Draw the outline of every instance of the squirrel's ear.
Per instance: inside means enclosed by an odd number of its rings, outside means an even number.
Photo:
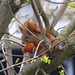
[[[43,29],[45,30],[45,34],[48,36],[50,36],[50,35],[54,36],[51,31],[46,28],[47,29]]]
[[[24,29],[23,26],[18,26],[22,33],[23,33]]]
[[[22,33],[25,32],[25,28],[22,26],[18,26]],[[28,21],[25,21],[24,24],[28,29],[27,25],[28,27]]]
[[[38,25],[31,22],[27,21],[28,28],[33,32],[33,31],[36,32],[40,32],[40,29]]]

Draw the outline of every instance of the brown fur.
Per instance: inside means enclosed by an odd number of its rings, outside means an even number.
[[[36,48],[39,42],[39,40],[38,40],[32,35],[24,28],[22,27],[24,26],[19,26],[20,29],[22,33],[22,42],[25,43],[23,42],[28,43],[33,43]],[[27,20],[24,24],[28,29],[32,31],[35,35],[41,39],[42,39],[40,29],[38,25],[36,24],[34,24],[28,21]],[[44,29],[48,43],[51,44],[54,40],[55,39],[51,32],[47,29]],[[39,48],[41,50],[45,50],[45,48],[43,44],[41,44]]]

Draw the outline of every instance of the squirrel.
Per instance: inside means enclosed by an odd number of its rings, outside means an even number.
[[[39,42],[39,40],[38,40],[31,34],[22,26],[19,26],[19,30],[20,29],[22,33],[22,38],[21,36],[22,42],[23,43],[27,43],[25,44],[32,43],[33,43],[36,48]],[[36,35],[38,38],[42,39],[41,32],[38,24],[33,24],[35,23],[29,22],[28,20],[24,22],[24,24],[31,32],[32,30],[32,33]],[[46,28],[44,28],[44,30],[47,40],[49,44],[53,44],[52,43],[55,39],[54,35],[50,32],[52,31],[50,31]],[[45,46],[41,43],[39,47],[40,52],[45,50]],[[24,52],[24,51],[23,50],[23,52]]]

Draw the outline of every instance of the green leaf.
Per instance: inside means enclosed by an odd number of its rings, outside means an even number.
[[[7,60],[3,59],[2,58],[2,62],[5,62]]]
[[[68,2],[68,7],[70,7],[75,8],[75,3],[71,2],[69,4]]]
[[[29,3],[31,1],[29,0],[28,0],[24,3]]]
[[[60,75],[64,75],[64,71],[62,70],[58,73],[60,73]]]
[[[36,62],[36,60],[33,61]]]
[[[25,63],[28,64],[28,62]]]
[[[18,63],[20,59],[21,58],[17,58],[15,63]]]
[[[61,68],[61,66],[58,66],[58,68]]]
[[[58,6],[56,6],[55,10],[59,9],[58,8]]]
[[[45,55],[41,60],[42,61],[46,63],[50,64],[51,60],[49,59],[50,58]]]
[[[48,60],[48,64],[50,64],[51,60]]]

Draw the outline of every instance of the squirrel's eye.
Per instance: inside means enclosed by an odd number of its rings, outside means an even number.
[[[29,38],[27,35],[26,38]]]

